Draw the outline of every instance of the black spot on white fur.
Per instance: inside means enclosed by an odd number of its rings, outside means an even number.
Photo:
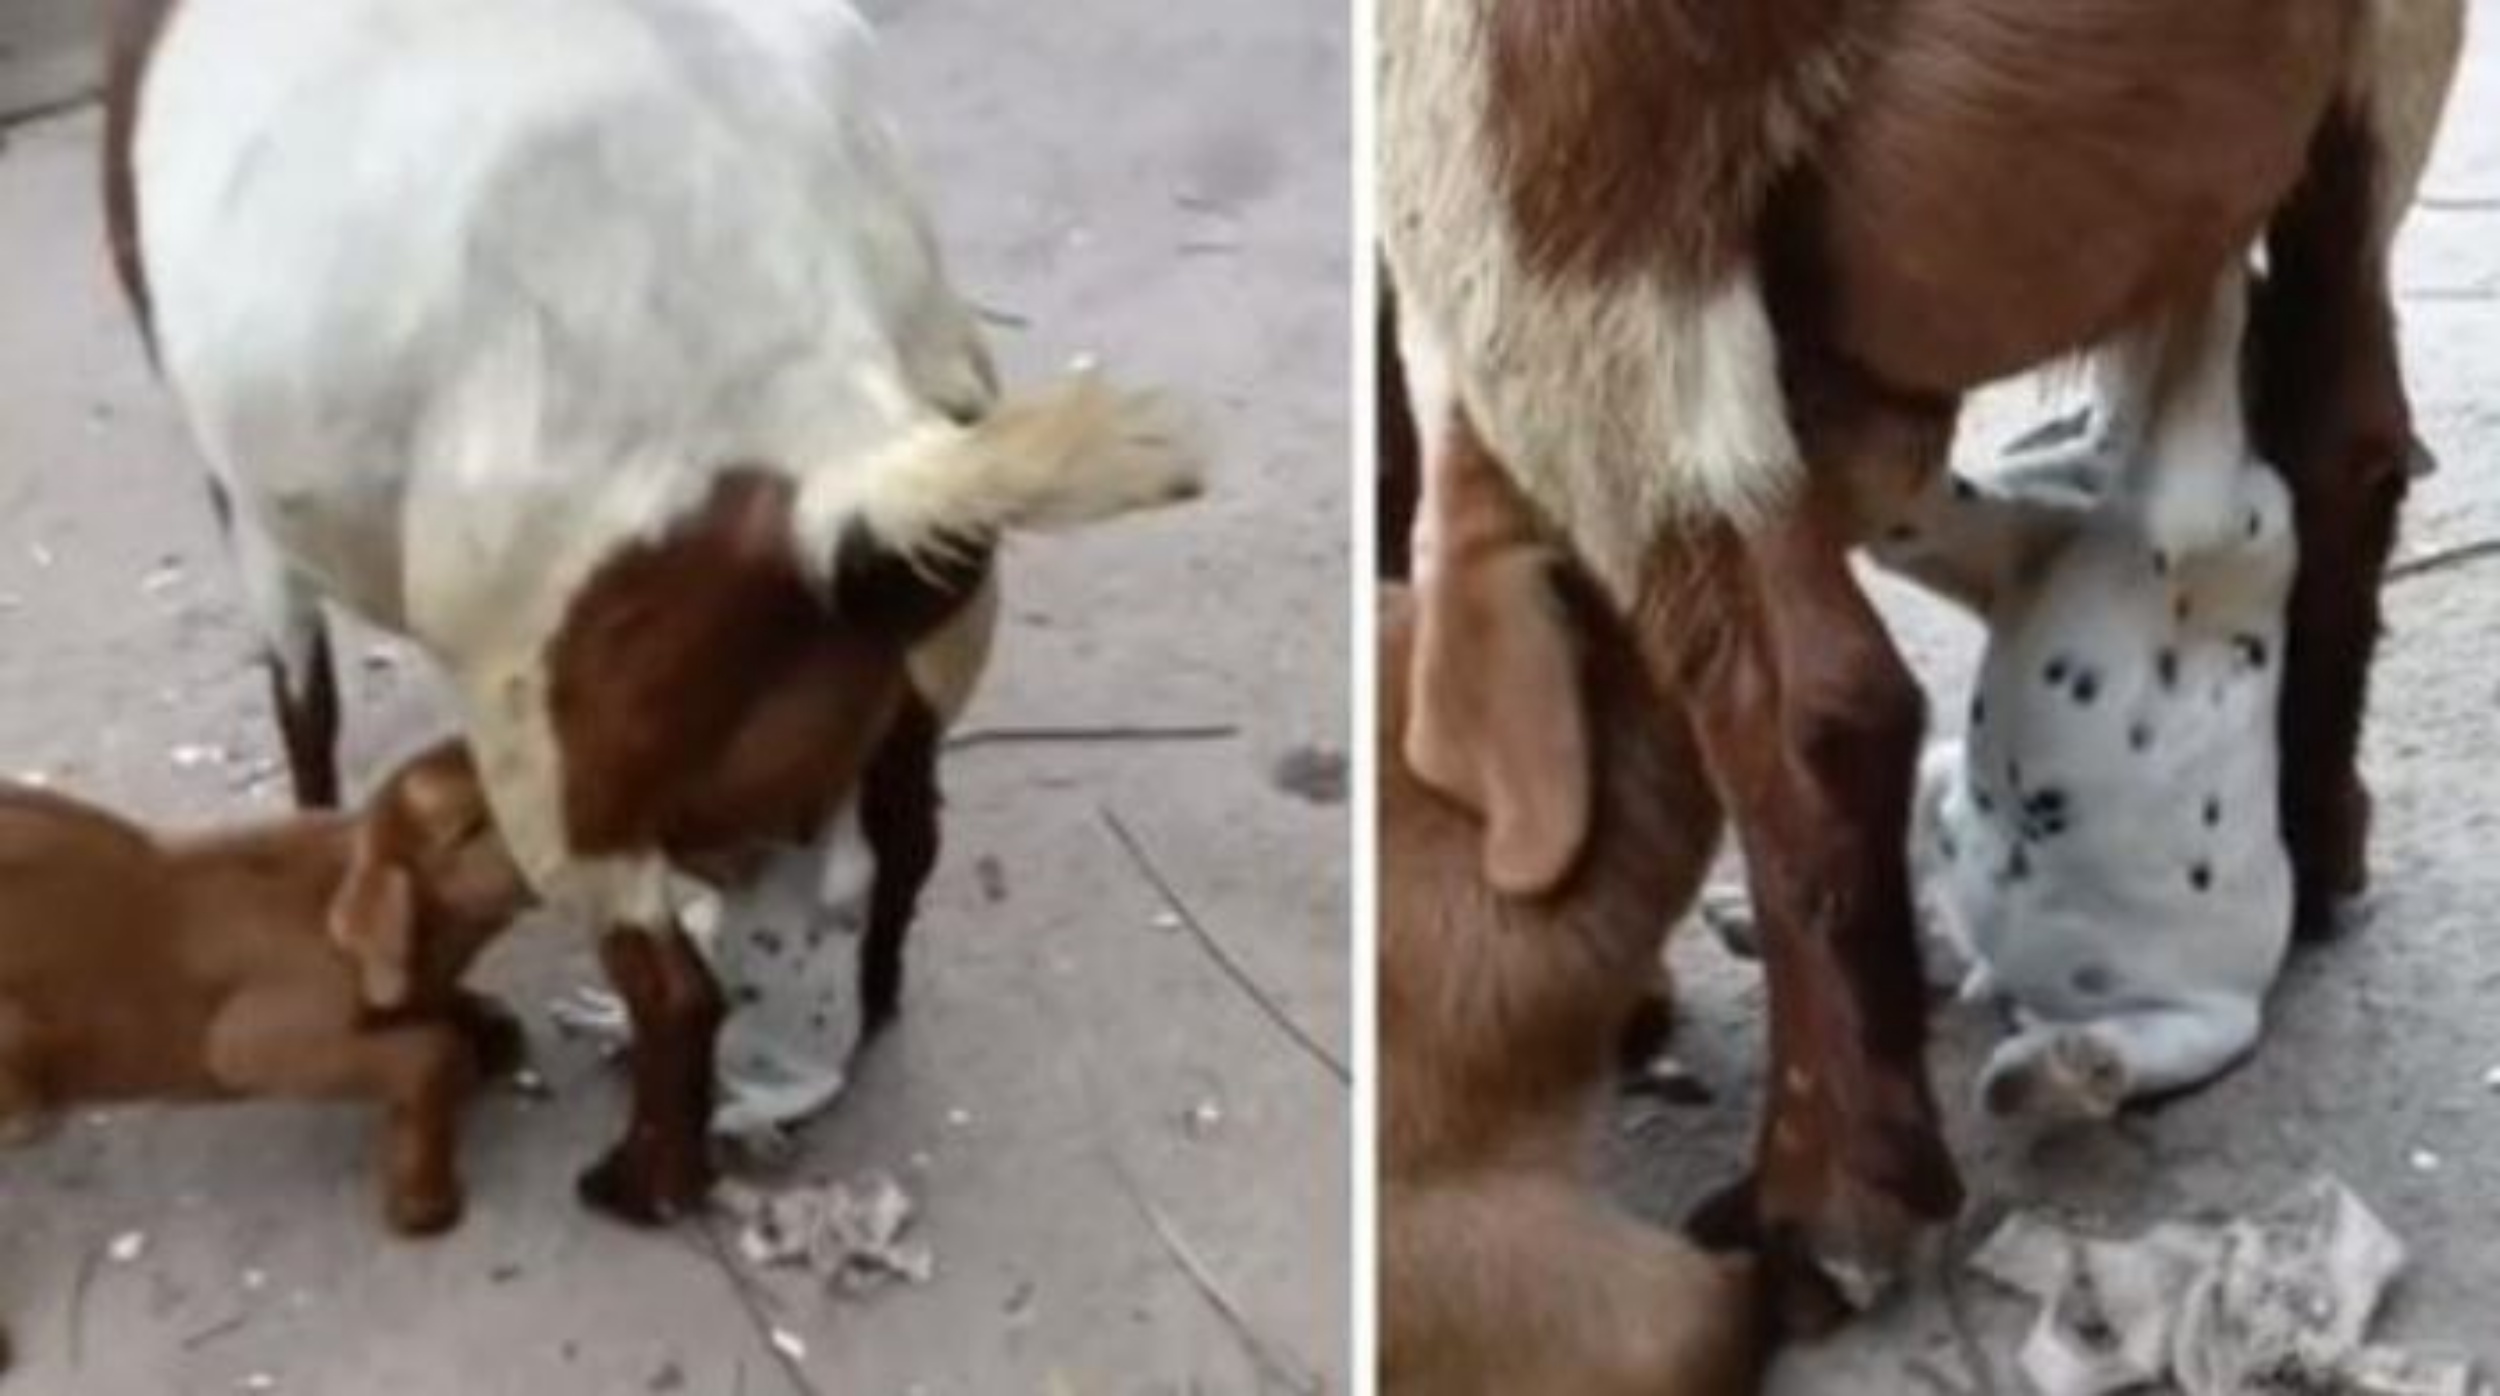
[[[2128,736],[2130,748],[2135,751],[2142,752],[2148,750],[2153,742],[2154,732],[2150,722],[2140,720],[2130,725]]]
[[[2077,968],[2071,978],[2072,987],[2080,994],[2095,997],[2107,996],[2115,987],[2117,977],[2109,967],[2099,964],[2087,964]]]
[[[2056,787],[2045,787],[2023,797],[2021,814],[2022,836],[2027,839],[2043,841],[2062,835],[2069,827],[2071,804],[2064,790]]]
[[[2165,647],[2156,654],[2156,677],[2162,688],[2169,690],[2176,688],[2179,676],[2179,656],[2174,648]]]
[[[2222,803],[2219,795],[2209,795],[2204,804],[2202,813],[2204,825],[2209,828],[2219,827],[2222,815]]]
[[[2253,669],[2264,669],[2269,661],[2270,649],[2263,637],[2251,634],[2242,634],[2235,637],[2234,643],[2243,662]]]
[[[2191,866],[2188,872],[2188,879],[2192,888],[2199,892],[2209,891],[2212,884],[2212,870],[2208,863],[2200,861]]]
[[[2071,669],[2070,661],[2061,655],[2050,659],[2043,670],[2043,680],[2052,687],[2062,686],[2067,682]]]
[[[2080,706],[2090,706],[2095,702],[2100,691],[2101,681],[2097,671],[2086,668],[2077,673],[2070,691],[2073,701]]]

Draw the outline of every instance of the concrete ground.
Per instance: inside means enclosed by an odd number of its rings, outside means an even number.
[[[855,1302],[716,1256],[700,1229],[638,1234],[585,1215],[570,1182],[621,1121],[621,1086],[586,1047],[549,1034],[540,1004],[596,974],[580,931],[542,918],[502,946],[479,977],[529,1012],[550,1100],[499,1094],[473,1112],[467,1224],[440,1242],[397,1243],[378,1224],[364,1111],[295,1106],[83,1111],[48,1142],[0,1155],[0,1305],[18,1357],[0,1392],[125,1396],[203,1393],[1022,1393],[1093,1396],[1346,1389],[1349,1092],[1221,975],[1098,818],[1114,809],[1194,911],[1330,1055],[1350,1059],[1343,758],[1347,736],[1348,18],[1342,0],[1208,6],[1145,0],[883,0],[887,84],[967,291],[992,312],[1010,372],[1031,375],[1082,351],[1193,398],[1220,450],[1214,496],[1193,509],[1019,552],[1009,566],[1010,622],[970,725],[1220,724],[1219,740],[982,745],[949,757],[946,851],[914,938],[906,1014],[787,1177],[894,1171],[924,1203],[935,1280]],[[99,122],[91,109],[4,128],[0,195],[0,774],[34,775],[155,819],[198,824],[281,807],[260,682],[190,454],[107,282],[93,189]],[[46,104],[92,83],[89,0],[9,0],[0,9],[0,113]],[[418,659],[365,636],[346,649],[352,767],[365,773],[441,721]]]
[[[2500,1018],[2500,802],[2480,777],[2500,762],[2500,556],[2395,581],[2385,596],[2391,634],[2377,666],[2365,766],[2378,800],[2367,926],[2326,947],[2297,953],[2274,999],[2272,1028],[2255,1061],[2206,1092],[2107,1131],[2031,1148],[1992,1134],[1968,1107],[1977,1063],[1996,1033],[1991,1014],[1946,1009],[1935,1073],[1974,1195],[1973,1226],[2011,1205],[2039,1206],[2095,1229],[2128,1235],[2157,1219],[2260,1206],[2318,1170],[2340,1175],[2412,1246],[2413,1264],[2386,1312],[2383,1335],[2481,1361],[2486,1377],[2500,1376]],[[2444,465],[2408,502],[2400,557],[2500,537],[2500,4],[2476,0],[2467,62],[2397,265],[2407,374],[2421,432]],[[1721,1099],[1707,1111],[1628,1105],[1613,1152],[1633,1191],[1654,1215],[1675,1216],[1739,1167],[1749,1143],[1763,1004],[1759,975],[1695,932],[1673,947],[1691,1023],[1685,1047]],[[1945,1288],[1932,1271],[1903,1299],[1828,1341],[1794,1350],[1774,1377],[1773,1396],[1853,1396],[2024,1391],[2011,1362],[2031,1312],[1979,1279],[1960,1282],[1988,1371],[1976,1374],[1961,1356]],[[1979,636],[1976,626],[1904,586],[1878,581],[1879,596],[1927,683],[1939,725],[1959,725]],[[2028,383],[1984,401],[1965,439],[1974,461],[2043,411]]]

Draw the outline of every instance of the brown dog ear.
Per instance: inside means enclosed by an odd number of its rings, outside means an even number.
[[[361,997],[369,1007],[387,1011],[405,1006],[411,996],[416,932],[414,892],[409,875],[390,850],[388,833],[379,820],[369,816],[357,827],[346,874],[333,898],[328,919],[329,936],[357,967]]]
[[[1551,574],[1562,558],[1538,533],[1533,517],[1495,465],[1461,430],[1442,460],[1431,461],[1417,554],[1417,624],[1405,757],[1419,779],[1477,813],[1484,823],[1483,875],[1498,892],[1524,897],[1549,892],[1571,872],[1589,835],[1593,779],[1592,754],[1578,656]]]

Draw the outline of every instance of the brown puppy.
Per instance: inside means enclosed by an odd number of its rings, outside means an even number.
[[[158,839],[114,815],[42,790],[0,786],[0,1137],[30,1135],[49,1113],[78,1102],[223,1099],[245,1095],[376,1099],[389,1107],[382,1168],[386,1217],[405,1234],[439,1232],[456,1222],[463,1204],[455,1161],[457,1108],[484,1072],[518,1057],[517,1025],[457,986],[476,953],[532,901],[491,820],[465,746],[446,742],[400,766],[356,815],[316,815],[197,837]]]
[[[1583,800],[1588,839],[1557,887],[1538,896],[1496,892],[1487,855],[1498,833],[1422,783],[1404,761],[1417,616],[1404,588],[1384,588],[1379,651],[1381,1171],[1381,1381],[1396,1396],[1734,1396],[1755,1390],[1766,1345],[1749,1262],[1717,1258],[1620,1210],[1601,1194],[1591,1172],[1589,1142],[1625,1023],[1655,978],[1663,935],[1697,892],[1714,847],[1720,812],[1680,718],[1667,728],[1627,634],[1591,583],[1540,537],[1522,504],[1477,450],[1454,482],[1466,495],[1451,534],[1418,541],[1418,568],[1440,568],[1456,592],[1532,589],[1539,595],[1525,610],[1569,651],[1574,683],[1557,692],[1540,667],[1507,660],[1534,647],[1488,642],[1462,681],[1517,720],[1576,730],[1589,769],[1557,780],[1564,802]]]

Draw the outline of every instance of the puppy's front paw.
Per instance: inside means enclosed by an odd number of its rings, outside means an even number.
[[[2086,1029],[2063,1028],[2006,1045],[1991,1061],[1981,1080],[1981,1099],[1988,1114],[2000,1118],[2026,1117],[2045,1122],[2097,1122],[2113,1118],[2132,1093],[2132,1077],[2123,1058],[2103,1040]]]

